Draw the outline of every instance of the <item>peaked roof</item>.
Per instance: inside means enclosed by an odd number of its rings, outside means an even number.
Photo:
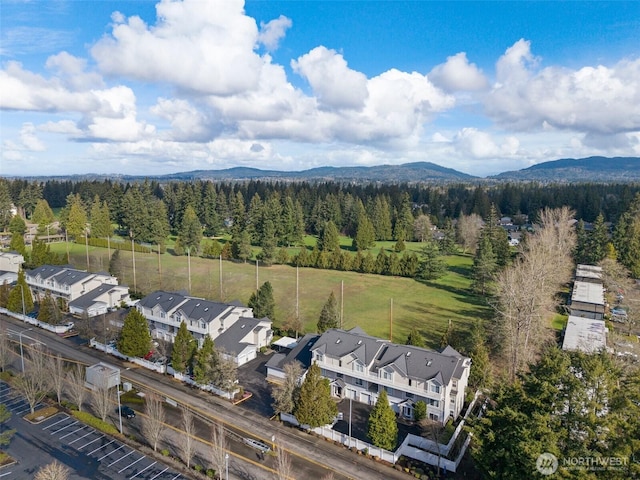
[[[441,383],[447,384],[453,378],[460,378],[464,369],[467,358],[449,346],[439,352],[413,346],[396,344],[367,335],[359,327],[348,331],[333,329],[329,330],[322,334],[315,344],[312,349],[332,357],[341,358],[350,354],[376,372],[380,369],[388,367],[396,370],[406,377],[425,380],[436,380]]]
[[[96,299],[105,293],[121,291],[122,293],[124,290],[124,296],[128,295],[128,288],[125,286],[103,284],[68,303],[70,307],[82,308],[85,309],[93,305],[96,301]]]
[[[177,293],[161,291],[155,291],[141,299],[138,304],[142,307],[152,309],[158,306],[165,312],[171,312],[178,306],[185,301],[185,297]]]
[[[216,349],[223,350],[227,353],[232,354],[236,354],[240,353],[237,347],[245,347],[253,344],[249,342],[242,342],[243,338],[249,333],[256,329],[260,329],[264,328],[259,324],[265,321],[271,323],[267,318],[260,319],[249,317],[240,317],[235,323],[230,326],[223,332],[219,336],[214,339],[214,344]]]
[[[270,367],[281,369],[287,364],[296,361],[300,362],[302,366],[305,370],[311,366],[312,350],[320,336],[319,334],[309,333],[299,339],[297,345],[287,354],[275,353],[269,360],[266,365]]]

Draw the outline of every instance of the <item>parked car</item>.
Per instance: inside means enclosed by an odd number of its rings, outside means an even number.
[[[260,452],[266,453],[270,451],[271,449],[270,447],[262,442],[255,440],[251,438],[244,438],[244,443],[249,446],[256,449],[262,451]]]
[[[136,414],[134,410],[130,407],[126,406],[121,406],[120,409],[120,415],[128,419],[135,418]],[[116,413],[118,413],[118,408],[115,409]]]
[[[627,316],[627,311],[620,307],[616,307],[611,310],[612,315],[620,316],[625,317]]]

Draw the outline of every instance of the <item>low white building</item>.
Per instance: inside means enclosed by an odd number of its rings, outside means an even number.
[[[188,329],[201,347],[205,336],[210,336],[218,349],[222,350],[239,364],[245,363],[256,356],[259,349],[269,345],[273,336],[271,319],[254,319],[252,308],[236,305],[226,304],[188,296],[173,292],[156,291],[140,300],[136,306],[149,322],[152,338],[173,342],[183,320]]]
[[[596,353],[606,349],[606,336],[607,330],[604,320],[598,320],[573,316],[569,316],[562,346],[562,350],[579,351],[587,353]]]
[[[322,334],[310,349],[312,362],[321,368],[323,376],[331,380],[331,395],[341,398],[348,398],[371,405],[375,404],[381,391],[386,390],[391,405],[395,412],[406,418],[413,418],[413,410],[417,401],[426,402],[428,418],[444,424],[449,417],[457,418],[462,410],[472,361],[449,346],[438,352],[412,346],[395,344],[366,334],[359,327],[348,331],[332,329]]]

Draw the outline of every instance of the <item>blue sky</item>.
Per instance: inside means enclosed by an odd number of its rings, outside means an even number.
[[[283,1],[191,0],[179,1],[3,0],[0,6],[0,175],[56,175],[78,173],[162,174],[181,171],[249,166],[265,169],[298,170],[325,165],[376,165],[428,161],[479,176],[524,168],[543,161],[590,156],[640,156],[640,2],[579,2]]]

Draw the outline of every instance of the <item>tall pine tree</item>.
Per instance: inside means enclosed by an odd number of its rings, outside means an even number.
[[[368,430],[367,435],[374,445],[387,450],[394,450],[397,444],[398,430],[398,426],[396,421],[395,414],[389,403],[386,390],[383,389],[378,397],[375,405],[370,414],[368,422]]]

